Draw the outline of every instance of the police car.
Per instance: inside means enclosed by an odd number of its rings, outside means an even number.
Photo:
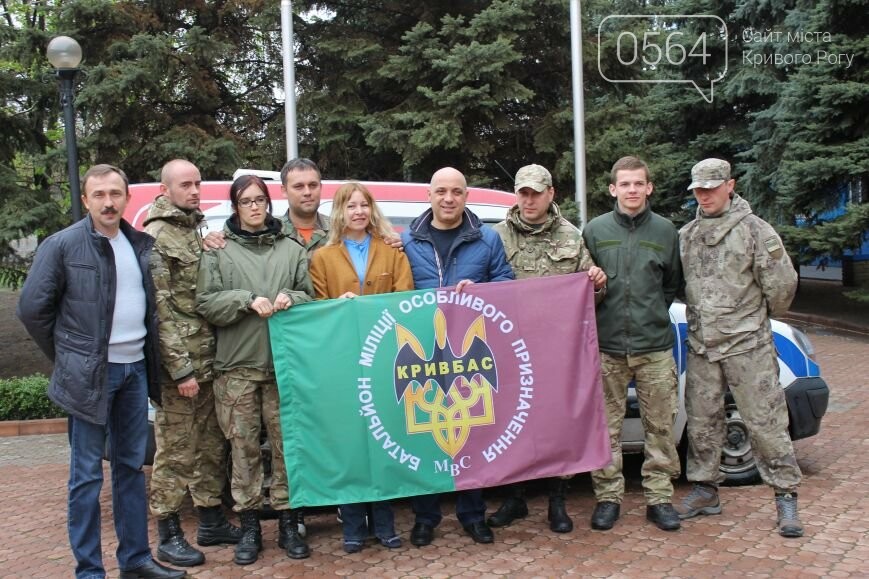
[[[813,348],[807,336],[792,326],[772,319],[772,327],[778,355],[781,385],[785,392],[790,420],[789,429],[792,439],[796,440],[817,434],[828,404],[829,390],[813,357]],[[758,480],[758,472],[752,452],[747,428],[730,394],[725,398],[727,431],[720,467],[730,484],[747,484]],[[363,182],[377,200],[382,211],[400,232],[429,207],[427,183]],[[687,445],[684,393],[687,352],[687,325],[684,304],[674,303],[670,310],[671,323],[677,339],[673,351],[679,374],[679,408],[674,431],[675,441],[683,453]],[[206,216],[207,226],[203,232],[221,231],[225,220],[232,214],[228,194],[231,182],[227,181],[202,182],[201,191],[201,209]],[[507,209],[515,203],[515,194],[470,186],[467,207],[481,218],[483,222],[491,225],[504,219]],[[634,386],[630,383],[622,441],[624,453],[642,453],[644,436]],[[159,193],[159,183],[130,185],[131,199],[124,216],[135,227],[141,230],[151,204]],[[279,172],[239,169],[232,177],[255,173],[267,183],[275,215],[283,215],[287,209],[287,200],[281,192]],[[320,213],[330,214],[333,194],[344,181],[323,180]],[[147,460],[149,465],[153,458],[153,441],[149,445]],[[153,424],[153,408],[149,416]]]

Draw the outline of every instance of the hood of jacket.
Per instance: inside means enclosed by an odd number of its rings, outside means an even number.
[[[735,193],[731,200],[730,208],[719,215],[710,217],[703,214],[698,206],[696,217],[696,226],[699,238],[706,246],[715,246],[742,220],[753,213],[748,202]]]
[[[242,245],[256,246],[269,245],[274,245],[277,240],[287,236],[283,231],[283,223],[278,219],[270,215],[267,216],[265,222],[265,229],[257,232],[249,232],[240,228],[237,214],[233,214],[224,224],[224,234],[226,238]]]
[[[150,223],[156,221],[164,221],[169,222],[184,228],[195,229],[201,226],[205,219],[203,213],[197,209],[186,211],[174,205],[167,195],[159,195],[152,204],[143,225],[146,226]]]

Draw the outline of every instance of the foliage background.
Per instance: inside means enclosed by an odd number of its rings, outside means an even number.
[[[732,160],[740,192],[761,216],[781,227],[793,253],[807,259],[821,250],[837,254],[859,243],[869,224],[865,207],[869,152],[867,132],[867,0],[608,0],[582,1],[589,218],[611,209],[608,171],[615,159],[632,153],[648,160],[653,171],[655,209],[680,223],[692,218],[693,202],[685,188],[692,163],[711,155]],[[13,283],[27,270],[10,245],[29,234],[43,237],[68,224],[68,195],[63,134],[56,81],[44,54],[49,39],[61,33],[76,37],[85,52],[77,88],[77,129],[82,170],[99,161],[120,165],[134,182],[155,180],[164,161],[184,156],[198,165],[207,179],[227,179],[238,167],[279,168],[285,160],[279,2],[271,0],[0,0],[0,282]],[[300,154],[318,161],[326,178],[426,181],[435,168],[450,164],[464,171],[472,184],[511,190],[515,170],[531,161],[550,167],[567,213],[575,215],[568,0],[519,0],[402,2],[397,0],[311,1],[293,2]],[[613,84],[597,72],[616,58],[613,44],[598,45],[597,30],[603,19],[612,14],[707,14],[720,16],[728,25],[728,73],[709,104],[685,84]],[[851,63],[776,63],[775,54],[815,54],[818,49],[851,56]],[[832,228],[816,228],[828,219],[827,211],[845,201],[852,207]],[[689,61],[675,73],[702,80],[709,70]],[[760,65],[745,59],[746,51],[768,57]],[[652,78],[661,71],[647,69],[638,73]]]

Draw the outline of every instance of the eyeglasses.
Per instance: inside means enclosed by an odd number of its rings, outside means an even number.
[[[260,207],[266,206],[268,202],[268,198],[264,196],[259,196],[252,199],[248,198],[242,199],[237,202],[242,207],[249,208],[253,205]]]

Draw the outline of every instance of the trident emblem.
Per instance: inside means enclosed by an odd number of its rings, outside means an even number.
[[[430,433],[437,445],[453,458],[459,453],[467,441],[472,427],[493,424],[495,420],[492,391],[497,389],[497,374],[492,353],[486,342],[484,317],[479,315],[467,330],[458,357],[453,351],[447,338],[446,321],[442,311],[437,309],[434,316],[435,347],[431,357],[426,358],[423,348],[417,337],[400,324],[395,326],[399,350],[396,357],[395,378],[397,403],[403,399],[408,434]]]

